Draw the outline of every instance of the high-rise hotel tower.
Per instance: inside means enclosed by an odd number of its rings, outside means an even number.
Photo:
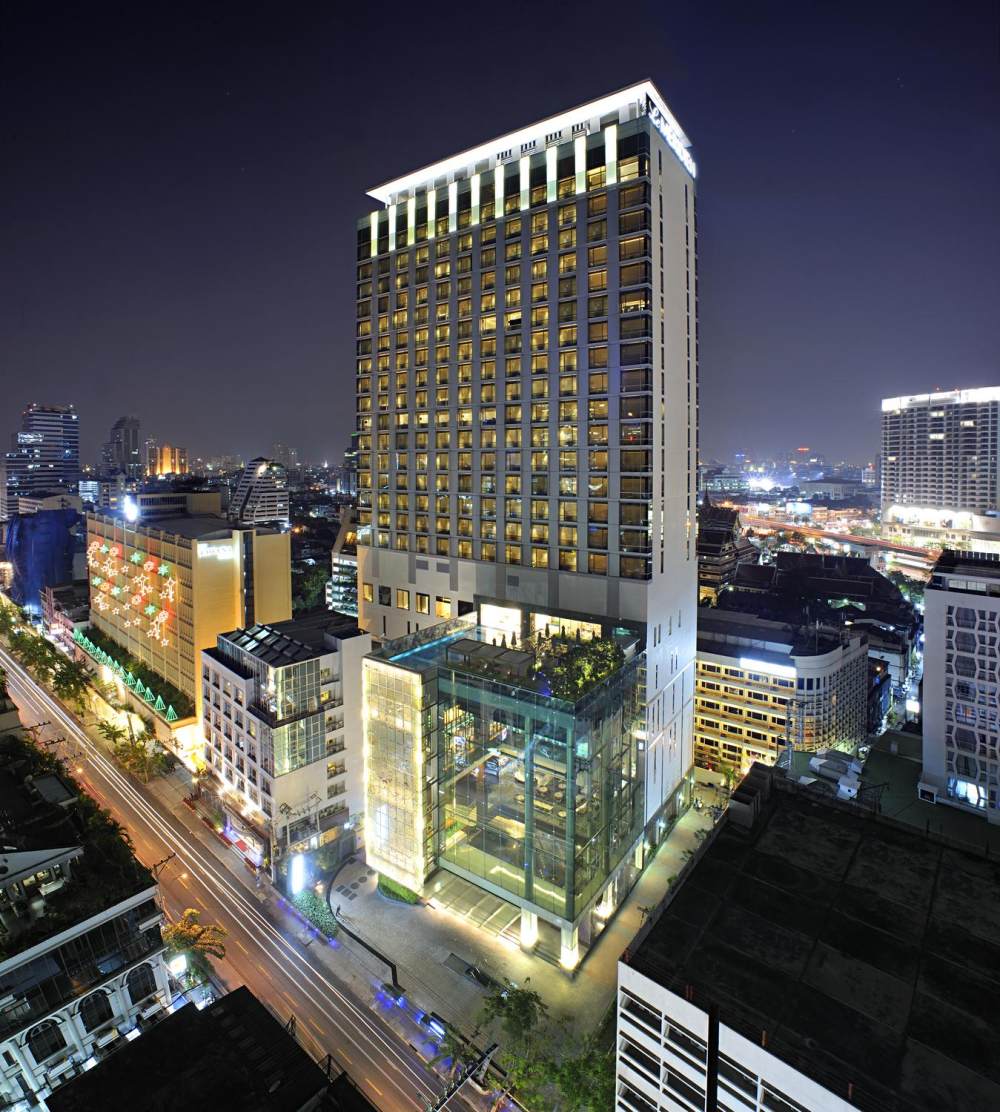
[[[480,599],[639,623],[645,627],[645,814],[654,816],[691,768],[697,577],[695,522],[698,399],[695,168],[686,137],[656,88],[648,80],[512,132],[370,190],[381,206],[358,222],[357,234],[357,365],[359,622],[378,639],[392,639],[471,612]]]

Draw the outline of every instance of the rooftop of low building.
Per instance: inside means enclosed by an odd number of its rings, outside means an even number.
[[[960,577],[964,575],[974,579],[985,580],[993,580],[1000,579],[1000,554],[946,550],[940,554],[933,570],[933,576],[944,575]]]
[[[761,812],[749,830],[728,819],[626,959],[630,966],[703,1009],[718,1006],[721,1022],[856,1106],[874,1112],[936,1112],[942,1108],[1000,1108],[1000,1050],[995,1037],[994,995],[1000,988],[1000,869],[985,852],[888,819],[855,805],[822,799],[775,771],[754,766]]]
[[[240,1109],[244,1112],[295,1112],[312,1104],[328,1088],[328,1077],[247,987],[241,986],[201,1010],[188,1003],[88,1071],[61,1086],[46,1100],[51,1112],[88,1112],[99,1107],[103,1112],[187,1112],[195,1108]]]
[[[129,521],[125,518],[124,510],[103,510],[98,513],[88,514],[88,518],[102,519],[113,521],[139,533],[160,534],[170,534],[190,540],[208,541],[229,539],[235,527],[225,516],[213,514],[180,514],[151,518],[147,523],[141,520]],[[258,534],[277,534],[279,530],[253,525],[252,530]]]
[[[698,632],[697,641],[699,651],[729,655],[731,650],[740,655],[787,663],[788,656],[818,656],[832,652],[844,644],[844,637],[839,630],[800,623],[796,624],[760,618],[748,613],[702,606],[698,611]],[[787,651],[768,647],[786,645]]]
[[[307,661],[334,651],[332,640],[340,641],[362,635],[356,618],[323,609],[281,622],[262,624],[221,634],[221,638],[247,653],[274,667]]]

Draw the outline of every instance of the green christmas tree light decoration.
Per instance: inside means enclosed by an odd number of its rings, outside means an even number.
[[[165,717],[168,722],[173,722],[177,720],[178,716],[172,705],[167,705],[166,713]]]
[[[152,705],[154,702],[154,694],[151,688],[147,684],[144,697],[147,703]]]
[[[136,678],[130,670],[125,677],[125,683],[129,688],[134,690],[136,685]]]
[[[166,705],[162,697],[162,695],[158,694],[154,704],[154,708],[157,712],[164,713],[166,709]]]

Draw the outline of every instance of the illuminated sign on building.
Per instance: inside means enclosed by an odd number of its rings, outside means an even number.
[[[236,547],[232,544],[222,544],[199,542],[197,548],[197,554],[200,559],[207,558],[214,558],[221,561],[235,559],[236,553]]]

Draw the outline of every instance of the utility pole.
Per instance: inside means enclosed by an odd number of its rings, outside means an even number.
[[[158,879],[160,874],[169,862],[177,856],[176,852],[172,851],[165,857],[150,867],[150,870],[153,875],[154,879]]]

